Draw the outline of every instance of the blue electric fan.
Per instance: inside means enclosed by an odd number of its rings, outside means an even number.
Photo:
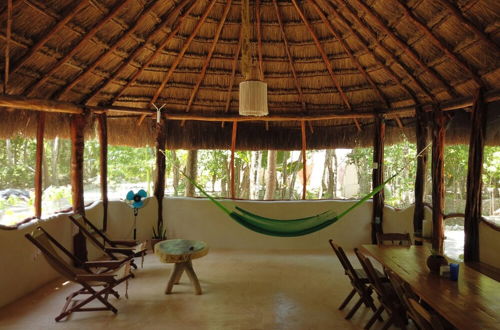
[[[145,200],[147,196],[147,192],[145,190],[141,189],[136,193],[135,192],[131,190],[127,193],[125,202],[126,201],[129,206],[133,208],[134,214],[134,225],[133,238],[135,241],[136,237],[136,222],[139,209],[143,207],[145,204],[144,200]]]

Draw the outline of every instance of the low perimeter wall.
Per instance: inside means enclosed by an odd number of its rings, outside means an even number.
[[[212,248],[223,249],[280,249],[291,250],[295,249],[330,250],[328,239],[332,238],[339,244],[349,250],[362,244],[370,243],[371,202],[367,202],[353,211],[335,224],[318,232],[299,237],[287,238],[267,236],[250,231],[235,222],[206,199],[180,198],[165,198],[164,203],[164,218],[168,238],[179,238],[203,240]],[[44,220],[34,221],[24,225],[17,230],[5,231],[0,229],[0,258],[5,269],[0,276],[0,307],[5,305],[23,296],[58,277],[37,249],[23,236],[41,225],[71,251],[72,243],[72,235],[77,231],[68,218],[68,214],[61,214]],[[330,209],[340,212],[351,206],[353,202],[343,201],[238,201],[234,203],[252,212],[271,217],[283,219],[293,219],[317,214]],[[132,238],[134,223],[133,209],[121,201],[111,201],[109,205],[108,222],[108,235],[117,238]],[[384,213],[384,232],[408,232],[412,234],[413,206],[400,212],[386,206]],[[151,238],[152,228],[156,222],[157,203],[154,198],[149,198],[144,208],[140,209],[137,219],[137,239],[146,240]],[[497,267],[499,261],[495,254],[499,246],[498,233],[484,224],[480,226],[481,243],[481,260]],[[102,227],[102,205],[98,202],[86,209],[86,214],[98,227]],[[98,257],[99,253],[88,243],[89,259]],[[222,201],[226,206],[231,206],[232,201]],[[430,212],[425,217],[430,220]],[[424,228],[430,227],[424,223]]]

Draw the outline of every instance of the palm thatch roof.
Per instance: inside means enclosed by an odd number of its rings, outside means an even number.
[[[251,2],[251,54],[260,69],[260,76],[268,85],[269,119],[258,118],[238,125],[238,149],[300,148],[300,119],[308,120],[308,148],[361,145],[371,143],[374,115],[383,113],[389,124],[389,132],[396,140],[403,130],[411,139],[416,106],[438,105],[446,110],[467,109],[478,88],[485,90],[487,101],[498,101],[500,93],[500,3],[495,0],[256,0]],[[238,85],[242,80],[241,59],[242,1],[202,0],[7,0],[0,4],[1,29],[0,42],[3,92],[0,111],[0,134],[4,136],[18,131],[33,134],[35,118],[31,112],[17,110],[8,99],[22,96],[29,100],[51,100],[54,109],[69,108],[91,113],[104,112],[108,115],[110,143],[137,145],[154,144],[154,106],[164,105],[168,133],[167,145],[172,148],[214,148],[229,147],[231,140],[231,121],[241,119],[238,115]],[[69,114],[58,114],[48,121],[48,134],[65,134]],[[499,111],[496,106],[489,110],[496,117]],[[8,3],[12,1],[12,12],[8,15]]]

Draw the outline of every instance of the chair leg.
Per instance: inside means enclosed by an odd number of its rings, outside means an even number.
[[[359,308],[363,302],[363,298],[361,297],[345,318],[346,319],[351,319],[354,314]]]
[[[369,329],[370,329],[373,324],[377,319],[381,319],[380,314],[381,316],[382,311],[384,310],[384,306],[382,304],[375,312],[375,314],[373,315],[365,326],[364,329],[368,330]]]
[[[393,318],[394,317],[390,316],[386,323],[384,325],[382,329],[383,330],[385,330],[389,328],[393,323]]]
[[[349,294],[345,299],[341,305],[340,305],[338,309],[340,310],[344,309],[346,305],[347,305],[354,295],[355,295],[356,291],[357,290],[353,289],[352,290]]]

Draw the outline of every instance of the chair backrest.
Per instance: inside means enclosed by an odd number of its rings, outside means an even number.
[[[90,220],[83,215],[79,214],[78,214],[81,218],[82,219],[84,224],[103,239],[105,243],[107,243],[111,245],[112,243],[111,239],[101,230],[96,227]]]
[[[387,295],[387,293],[385,287],[383,286],[381,281],[377,273],[370,260],[365,256],[356,248],[354,250],[369,280],[372,284],[375,290],[380,295]]]
[[[361,294],[367,290],[367,286],[362,282],[354,268],[350,262],[342,247],[336,244],[330,239],[330,244],[337,255],[343,266],[346,274],[349,278],[353,287]]]
[[[78,214],[74,214],[70,216],[69,217],[69,218],[80,230],[90,242],[109,257],[114,260],[117,260],[118,258],[108,251],[106,250],[105,245],[98,240],[88,229],[86,226],[82,215]]]
[[[341,263],[346,273],[347,273],[349,266],[349,261],[344,259],[345,257],[345,255],[339,252],[339,248],[341,247],[334,243],[332,239],[330,239],[329,242],[334,252]]]
[[[53,237],[40,227],[39,227],[30,234],[26,234],[25,237],[38,247],[44,256],[44,257],[51,266],[63,276],[68,279],[74,281],[76,275],[79,274],[84,273],[84,271],[74,266],[59,255],[56,248],[61,251],[73,261],[78,262],[79,260],[56,241]]]
[[[379,246],[384,244],[391,243],[388,245],[412,245],[410,233],[377,233],[377,241]]]

